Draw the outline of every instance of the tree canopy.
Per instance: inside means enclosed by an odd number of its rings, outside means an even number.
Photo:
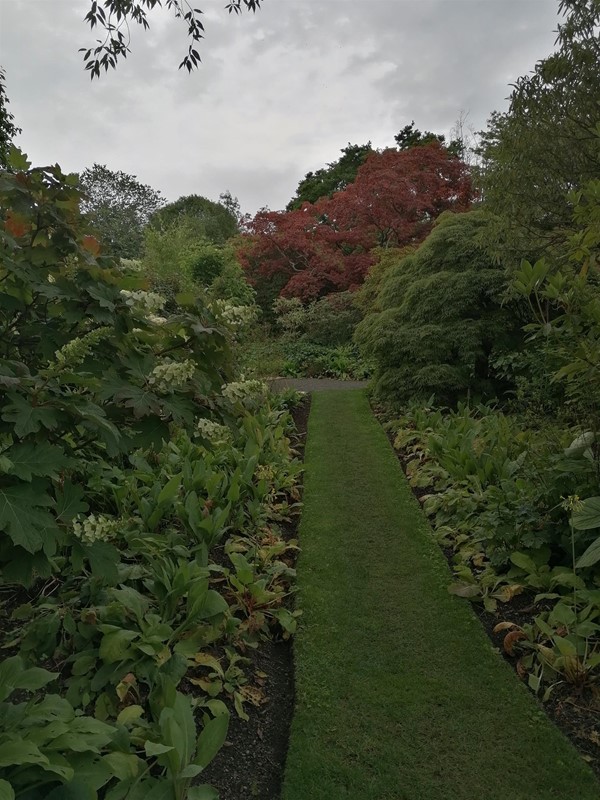
[[[141,184],[136,177],[120,171],[113,171],[104,165],[95,164],[90,168],[85,170],[80,177],[80,183],[84,193],[82,210],[93,223],[108,254],[121,258],[135,259],[140,257],[143,247],[143,231],[151,216],[164,202],[160,193],[148,185]]]
[[[532,73],[518,79],[511,94],[509,110],[505,113],[493,113],[488,130],[482,133],[483,189],[486,206],[497,216],[498,223],[492,233],[497,255],[508,264],[517,265],[522,257],[536,257],[543,252],[549,252],[563,237],[562,231],[571,225],[572,207],[566,200],[568,192],[580,190],[587,182],[600,174],[600,150],[598,146],[597,127],[600,120],[600,36],[600,2],[596,0],[563,0],[559,8],[566,18],[559,27],[556,52],[536,65]]]
[[[397,145],[400,150],[405,150],[414,147],[424,146],[433,142],[437,142],[448,150],[449,153],[459,158],[463,156],[464,144],[460,139],[454,139],[446,144],[446,137],[442,134],[436,134],[430,131],[422,132],[416,128],[413,120],[410,124],[406,125],[394,138]]]
[[[373,261],[372,250],[376,247],[400,247],[423,240],[430,230],[436,217],[446,209],[467,210],[471,199],[471,185],[467,167],[435,141],[426,146],[399,151],[393,148],[380,152],[373,152],[359,169],[355,181],[343,190],[296,210],[285,212],[260,211],[247,226],[247,234],[241,248],[240,257],[251,281],[256,284],[260,298],[259,283],[268,282],[285,296],[296,296],[309,301],[325,294],[359,287]]]
[[[164,229],[185,222],[195,233],[196,238],[202,238],[214,244],[221,245],[238,233],[238,220],[236,216],[235,207],[236,200],[231,198],[231,194],[223,193],[224,202],[215,202],[196,194],[181,197],[177,200],[167,204],[153,213],[150,219],[151,226],[156,229]]]
[[[336,161],[330,163],[324,168],[319,169],[315,172],[309,172],[300,182],[297,188],[295,196],[287,205],[288,211],[300,208],[305,202],[316,203],[321,197],[330,197],[336,192],[344,189],[355,180],[358,169],[365,161],[368,155],[374,152],[370,141],[365,145],[349,144],[341,150],[342,156]]]

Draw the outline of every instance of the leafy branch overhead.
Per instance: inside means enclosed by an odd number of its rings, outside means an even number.
[[[116,68],[119,59],[126,58],[130,50],[131,35],[130,24],[135,23],[145,30],[149,29],[148,13],[158,8],[165,8],[187,25],[188,51],[178,67],[187,69],[189,73],[197,67],[201,60],[197,47],[205,32],[204,24],[201,19],[202,10],[191,6],[186,0],[92,0],[90,8],[84,19],[92,30],[96,28],[104,33],[104,38],[98,39],[95,46],[88,48],[79,48],[84,54],[85,69],[90,72],[90,78],[99,78],[102,70],[106,71],[110,68]],[[260,8],[262,0],[229,0],[225,7],[228,12],[239,14],[245,9],[254,12]]]

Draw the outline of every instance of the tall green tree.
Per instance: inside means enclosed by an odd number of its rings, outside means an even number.
[[[4,68],[0,67],[0,167],[7,167],[8,152],[14,138],[17,134],[21,133],[21,129],[14,124],[14,116],[8,109],[9,100],[6,93],[5,84],[5,75]]]
[[[319,169],[315,172],[310,172],[300,181],[294,197],[287,205],[287,211],[298,209],[306,202],[315,204],[321,197],[331,197],[334,193],[344,189],[355,180],[359,168],[365,161],[368,155],[374,152],[370,141],[369,142],[365,145],[349,144],[341,150],[342,156],[336,161],[330,163],[324,168]]]
[[[579,190],[589,181],[600,174],[600,156],[596,139],[596,130],[600,117],[600,0],[561,0],[559,8],[565,19],[559,27],[556,52],[536,65],[532,73],[518,79],[512,92],[508,112],[492,114],[487,131],[483,132],[480,153],[483,159],[482,183],[485,204],[497,217],[498,223],[492,231],[492,249],[508,265],[518,265],[522,257],[534,257],[550,252],[564,240],[564,229],[571,227],[572,205],[565,199],[570,191]]]
[[[150,222],[152,227],[157,230],[165,229],[184,222],[195,231],[196,238],[202,238],[214,244],[221,245],[238,233],[238,221],[233,206],[237,200],[231,198],[229,206],[222,202],[215,202],[199,195],[194,194],[181,197],[177,200],[164,206],[153,213]]]
[[[410,124],[406,125],[394,138],[399,150],[403,150],[415,147],[425,146],[433,142],[438,142],[452,155],[462,159],[464,148],[463,142],[459,139],[454,139],[447,143],[445,135],[441,134],[436,134],[430,131],[421,132],[417,127],[416,129],[414,119]]]
[[[118,258],[136,259],[141,256],[143,248],[143,231],[151,216],[160,208],[164,201],[160,193],[148,185],[141,184],[136,177],[120,171],[114,172],[104,165],[94,164],[92,168],[86,169],[80,176],[80,183],[85,196],[82,206],[82,210],[92,222],[107,253]]]

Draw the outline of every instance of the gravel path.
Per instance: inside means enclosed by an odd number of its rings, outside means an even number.
[[[312,392],[328,390],[342,390],[364,388],[368,385],[368,381],[355,381],[324,378],[274,378],[266,380],[270,388],[274,391],[286,389],[293,389],[304,392]]]

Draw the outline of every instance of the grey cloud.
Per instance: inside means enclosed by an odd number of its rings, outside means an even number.
[[[66,170],[79,170],[96,161],[137,175],[171,199],[194,191],[215,199],[226,187],[239,196],[244,210],[253,211],[264,205],[284,207],[304,174],[334,160],[347,141],[388,146],[399,129],[413,118],[419,127],[447,133],[462,109],[470,111],[470,123],[481,129],[491,110],[505,108],[510,83],[553,48],[557,0],[265,0],[262,10],[255,16],[227,17],[221,0],[198,0],[206,12],[206,38],[202,46],[203,65],[191,77],[176,69],[186,48],[185,29],[166,13],[151,15],[151,31],[132,30],[132,55],[115,71],[90,84],[77,49],[96,38],[82,22],[90,0],[0,0],[0,47],[13,111],[24,132],[20,142],[36,163],[59,161]]]

